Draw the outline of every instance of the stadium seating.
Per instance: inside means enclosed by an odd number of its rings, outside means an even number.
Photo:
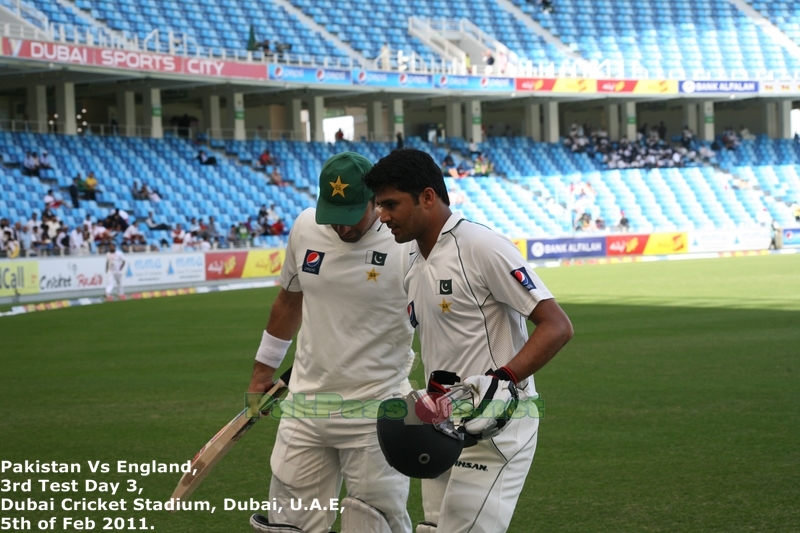
[[[471,219],[489,225],[513,237],[555,236],[573,233],[573,209],[578,201],[594,218],[603,218],[610,227],[617,223],[623,210],[636,232],[731,228],[756,225],[764,208],[782,225],[794,222],[788,204],[800,198],[800,145],[794,141],[761,139],[744,142],[737,150],[719,153],[722,169],[707,166],[661,169],[602,170],[587,154],[575,154],[559,144],[534,143],[526,138],[490,138],[482,147],[504,177],[446,179],[448,189],[461,200],[455,207]],[[20,168],[7,165],[0,176],[0,186],[5,193],[0,204],[0,216],[23,221],[41,207],[41,199],[48,188],[66,188],[74,174],[95,170],[103,192],[96,202],[83,202],[79,209],[59,208],[58,214],[70,226],[79,224],[87,214],[99,219],[106,216],[111,205],[119,206],[142,218],[152,209],[158,221],[186,224],[191,217],[215,216],[221,232],[257,213],[260,204],[274,204],[289,223],[303,209],[312,205],[317,192],[315,180],[326,158],[343,150],[355,150],[375,161],[393,149],[392,143],[340,142],[335,144],[261,140],[227,141],[215,154],[219,160],[218,166],[200,166],[193,158],[198,150],[192,142],[178,138],[162,140],[88,136],[78,137],[17,133],[1,133],[0,150],[6,163],[17,164],[28,150],[49,150],[57,169],[44,171],[41,178],[23,177]],[[288,187],[269,186],[264,173],[253,169],[253,162],[265,148],[278,160]],[[165,199],[159,203],[132,200],[131,187],[136,180],[159,190]],[[438,162],[448,153],[448,147],[434,147],[417,137],[408,137],[407,145],[429,151]],[[733,176],[748,180],[756,187],[736,188]],[[588,181],[594,193],[582,198],[578,192]],[[280,239],[269,237],[261,245],[280,245]],[[153,243],[165,235],[146,233]],[[453,150],[456,161],[470,155]],[[455,138],[450,147],[463,145],[463,141]]]
[[[747,0],[749,4],[767,18],[796,43],[800,46],[800,4],[793,0]]]
[[[543,12],[535,1],[513,0],[516,6],[587,60],[623,60],[627,77],[674,78],[737,78],[765,76],[790,77],[800,70],[800,62],[729,2],[716,0],[559,0],[553,13]],[[154,29],[161,31],[161,51],[166,51],[167,32],[189,36],[186,53],[207,53],[207,49],[245,51],[251,24],[259,38],[292,45],[292,55],[305,61],[342,60],[349,55],[274,1],[254,2],[246,0],[209,0],[200,4],[166,0],[78,0],[73,4],[51,0],[31,0],[52,22],[63,25],[71,41],[77,27],[84,42],[87,29],[97,37],[102,23],[130,38],[144,39]],[[367,0],[290,0],[295,7],[367,58],[375,58],[386,41],[394,52],[414,53],[429,64],[442,59],[408,32],[408,16],[456,20],[465,17],[534,65],[561,64],[568,58],[510,13],[496,0],[473,2],[466,0]],[[774,1],[752,0],[752,5],[800,44],[800,6],[788,0]],[[96,25],[77,15],[78,10],[94,18]],[[155,40],[150,40],[147,47],[155,50]],[[177,43],[177,52],[184,52],[182,43]],[[474,65],[480,63],[480,58],[471,58]]]
[[[295,16],[273,2],[247,2],[243,0],[214,0],[200,4],[166,0],[77,0],[74,7],[66,2],[56,2],[52,0],[31,0],[32,5],[47,15],[50,21],[63,26],[68,40],[73,41],[77,29],[77,40],[84,42],[87,29],[96,37],[103,24],[130,39],[137,37],[141,43],[156,28],[160,32],[161,52],[169,51],[168,35],[171,30],[177,38],[186,34],[189,38],[185,52],[206,54],[212,48],[218,55],[223,49],[243,52],[247,48],[250,25],[254,26],[259,42],[267,37],[274,43],[278,42],[292,44],[291,53],[307,62],[313,59],[319,64],[327,57],[335,60],[347,57],[345,53],[306,26]],[[96,20],[95,24],[76,15],[77,8]],[[183,43],[175,41],[175,51],[183,54]],[[156,51],[156,41],[152,38],[148,43],[148,49]],[[262,57],[259,50],[253,54],[256,59]]]
[[[292,3],[314,18],[317,23],[324,25],[368,58],[375,58],[383,44],[387,42],[393,51],[401,50],[407,53],[413,52],[425,60],[435,59],[430,49],[407,32],[409,16],[424,18],[456,20],[466,18],[519,54],[523,58],[539,63],[562,63],[566,58],[560,51],[531,31],[493,0],[478,2],[467,0],[426,0],[422,1],[402,0],[371,0],[366,2],[355,0],[292,0]],[[480,64],[481,58],[472,57],[472,64]],[[376,18],[375,13],[385,14]]]
[[[292,187],[279,187],[268,185],[264,174],[220,156],[218,166],[201,166],[194,158],[198,151],[191,142],[183,139],[158,139],[82,136],[65,136],[0,132],[0,150],[8,162],[19,163],[26,152],[48,150],[55,165],[54,170],[43,170],[40,178],[23,177],[20,168],[6,167],[2,175],[4,189],[12,193],[0,211],[11,220],[27,220],[31,212],[41,210],[41,200],[48,188],[62,189],[62,196],[68,199],[66,189],[75,175],[95,171],[102,192],[97,199],[104,207],[93,201],[82,201],[79,209],[59,208],[56,212],[60,219],[73,228],[89,214],[96,220],[105,217],[112,206],[120,207],[141,220],[152,210],[158,222],[187,224],[189,218],[215,216],[220,233],[225,234],[230,226],[256,216],[260,206],[273,204],[286,221],[288,229],[300,211],[314,203],[308,191]],[[156,203],[134,200],[131,189],[136,181],[159,191],[164,201]],[[279,245],[284,241],[278,237],[266,237],[264,244]],[[287,174],[299,173],[300,169],[289,160]],[[145,231],[154,243],[165,236]]]
[[[772,71],[777,75],[800,71],[800,61],[782,48],[744,14],[729,2],[716,0],[558,0],[554,13],[544,13],[532,2],[513,0],[515,4],[587,59],[622,59],[626,61],[627,76],[662,78],[730,78],[755,77],[766,71]],[[797,2],[762,0],[757,5],[783,6],[774,8],[782,17],[794,13],[796,18],[786,21],[793,28],[798,27]],[[647,74],[632,68],[636,61],[647,70]]]

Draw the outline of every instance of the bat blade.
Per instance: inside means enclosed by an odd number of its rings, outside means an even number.
[[[249,416],[250,408],[245,408],[205,444],[193,458],[190,470],[183,474],[171,497],[176,508],[178,499],[187,500],[218,462],[224,457],[233,446],[257,421],[259,417]],[[291,367],[280,377],[273,387],[262,396],[256,408],[262,415],[269,413],[277,400],[286,392],[291,374]]]

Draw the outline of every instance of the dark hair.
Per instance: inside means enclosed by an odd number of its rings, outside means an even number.
[[[428,187],[432,188],[437,195],[446,205],[450,205],[449,198],[442,171],[428,153],[412,148],[402,148],[394,150],[388,155],[379,160],[363,178],[366,186],[376,193],[387,188],[393,188],[399,191],[411,194],[415,203],[418,203],[418,196]]]

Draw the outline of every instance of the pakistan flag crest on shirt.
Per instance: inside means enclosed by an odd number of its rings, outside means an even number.
[[[439,280],[439,290],[437,294],[443,295],[447,295],[452,294],[452,279],[445,280]]]

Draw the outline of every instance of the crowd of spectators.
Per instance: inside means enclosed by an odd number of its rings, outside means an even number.
[[[482,177],[486,177],[494,174],[495,170],[494,165],[489,158],[478,150],[473,151],[470,147],[470,157],[464,157],[457,163],[456,163],[452,152],[448,152],[440,164],[444,175],[458,179],[471,176]]]
[[[26,153],[26,156],[22,163],[23,173],[28,176],[33,176],[40,177],[40,169],[48,169],[53,167],[47,150],[43,150],[41,157],[34,151]]]
[[[680,146],[673,146],[667,139],[667,129],[663,122],[649,129],[647,123],[638,130],[636,139],[632,142],[625,135],[617,142],[611,141],[606,131],[600,128],[594,130],[589,123],[582,125],[573,123],[568,134],[562,143],[574,153],[586,153],[600,160],[610,169],[645,168],[645,169],[682,167],[692,163],[709,162],[717,155],[713,149],[697,142],[691,129],[685,126],[682,134]]]

